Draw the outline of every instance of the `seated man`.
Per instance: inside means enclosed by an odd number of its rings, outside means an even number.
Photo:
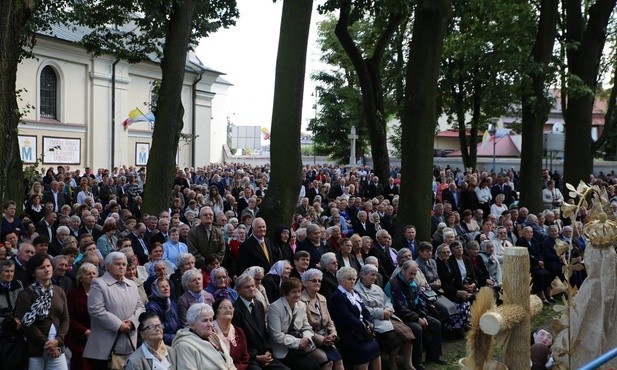
[[[392,301],[395,310],[395,314],[407,325],[412,329],[415,337],[413,343],[412,362],[415,369],[420,370],[425,369],[422,360],[423,345],[426,346],[426,361],[444,365],[447,363],[440,358],[442,352],[441,329],[441,323],[436,319],[428,315],[428,312],[424,301],[418,297],[418,288],[414,280],[418,271],[418,264],[412,260],[408,260],[402,266],[400,272],[391,279],[386,286],[385,291]]]

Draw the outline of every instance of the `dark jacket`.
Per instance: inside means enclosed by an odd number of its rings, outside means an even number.
[[[400,272],[386,284],[385,292],[391,299],[396,314],[402,321],[416,323],[421,318],[428,316],[428,312],[424,301],[419,294],[419,289],[415,282],[408,283],[404,278]]]

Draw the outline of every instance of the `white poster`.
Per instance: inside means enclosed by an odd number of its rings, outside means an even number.
[[[23,163],[27,164],[36,163],[38,155],[37,146],[37,137],[35,136],[18,135],[18,140],[21,159]]]
[[[146,166],[148,161],[149,156],[150,144],[148,143],[137,142],[136,144],[135,155],[135,162],[136,166]]]
[[[81,139],[64,138],[56,137],[49,137],[43,136],[43,163],[48,164],[81,164]]]

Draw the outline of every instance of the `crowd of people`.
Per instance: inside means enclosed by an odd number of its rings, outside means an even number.
[[[418,241],[414,225],[395,225],[401,173],[393,167],[386,187],[366,167],[352,170],[331,166],[307,166],[302,168],[302,184],[294,216],[288,225],[269,225],[259,214],[259,204],[267,191],[270,168],[232,164],[177,171],[168,208],[153,216],[141,210],[146,169],[128,168],[71,170],[65,167],[49,168],[44,176],[29,186],[24,207],[9,201],[4,204],[0,240],[0,319],[2,334],[17,330],[26,337],[29,369],[107,369],[110,353],[129,355],[126,369],[344,369],[381,369],[382,354],[390,369],[424,369],[426,361],[443,365],[441,334],[464,335],[469,323],[470,304],[479,288],[486,285],[500,292],[504,250],[515,245],[529,248],[533,289],[547,304],[552,303],[551,282],[565,279],[561,272],[564,256],[558,257],[553,247],[559,239],[574,243],[573,258],[582,259],[586,243],[580,232],[585,215],[584,208],[574,224],[560,217],[559,206],[565,201],[547,170],[542,175],[546,210],[537,216],[518,204],[518,174],[513,170],[496,174],[479,171],[435,168],[432,240]],[[585,276],[583,269],[571,276],[571,283],[580,286]],[[396,226],[404,228],[404,238],[393,241]],[[612,193],[612,173],[594,181],[606,181]],[[271,226],[275,229],[271,240],[265,236]]]

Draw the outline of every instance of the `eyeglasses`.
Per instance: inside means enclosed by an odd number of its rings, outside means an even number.
[[[162,330],[164,329],[164,325],[162,324],[154,324],[143,327],[143,330],[156,330],[154,329]]]
[[[307,280],[309,281],[316,284],[321,284],[322,280],[320,279],[313,279],[311,280]]]

